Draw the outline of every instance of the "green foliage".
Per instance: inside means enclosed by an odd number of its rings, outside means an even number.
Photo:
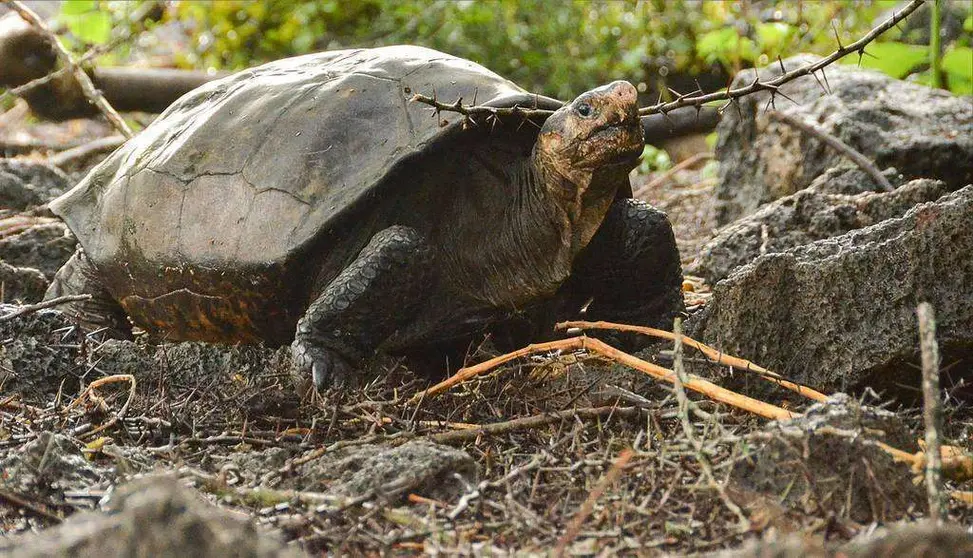
[[[877,69],[893,77],[900,79],[904,78],[914,71],[916,67],[928,59],[929,48],[926,46],[909,44],[898,42],[886,42],[870,45],[867,49],[868,55],[864,55],[859,62],[858,57],[853,54],[841,61],[845,64],[859,64],[863,67]]]
[[[64,2],[58,19],[78,42],[102,44],[119,35],[121,29],[133,29],[132,13],[147,5],[160,6],[160,25],[185,37],[185,47],[175,49],[174,59],[179,66],[235,70],[278,58],[321,50],[399,44],[418,44],[472,59],[533,91],[564,99],[609,80],[629,79],[643,91],[674,85],[684,91],[691,79],[673,82],[677,77],[716,72],[720,80],[744,67],[760,66],[800,52],[828,54],[837,46],[832,24],[845,44],[862,35],[900,3],[896,0],[751,0],[735,2],[690,0],[639,0],[610,2],[530,0],[226,0],[211,2],[189,0],[161,3],[142,1],[73,0]],[[902,79],[927,68],[928,25],[901,31],[894,28],[867,49],[878,58],[865,57],[861,63]],[[969,38],[965,36],[944,47],[943,69],[950,89],[968,93],[971,79],[968,65]],[[973,25],[973,15],[959,18],[968,31]],[[924,31],[926,40],[913,45]]]
[[[958,94],[965,95],[973,95],[973,48],[966,46],[955,46],[944,54],[941,65],[943,71],[946,76],[947,82],[950,90]]]
[[[75,39],[85,44],[103,44],[108,42],[111,36],[112,28],[112,15],[95,0],[70,0],[63,3],[57,20],[64,25]]]

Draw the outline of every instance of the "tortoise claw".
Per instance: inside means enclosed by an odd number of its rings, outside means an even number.
[[[342,358],[328,351],[321,351],[319,355],[313,359],[311,367],[312,377],[316,390],[319,392],[329,387],[342,387],[346,385],[350,379],[353,373],[352,367]]]
[[[301,379],[311,377],[315,388],[319,392],[330,387],[344,387],[352,380],[355,370],[351,363],[333,350],[320,347],[315,347],[303,342],[296,340],[292,346],[293,370],[295,377]]]

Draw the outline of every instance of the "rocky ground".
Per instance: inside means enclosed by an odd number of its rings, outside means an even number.
[[[709,553],[738,556],[949,556],[973,553],[973,505],[959,498],[973,488],[958,472],[946,484],[949,520],[944,528],[927,524],[927,495],[912,464],[892,458],[883,444],[914,455],[922,434],[916,304],[931,301],[936,312],[942,360],[946,444],[973,448],[973,272],[968,255],[973,249],[973,102],[845,66],[828,69],[830,96],[811,78],[784,88],[799,105],[777,98],[776,110],[801,118],[854,147],[877,165],[893,189],[884,192],[876,180],[820,141],[767,115],[768,96],[754,96],[726,111],[714,156],[698,141],[680,170],[636,177],[636,193],[670,213],[687,272],[687,334],[834,396],[818,405],[739,370],[729,371],[689,351],[681,361],[690,372],[802,414],[791,421],[767,421],[693,395],[688,403],[670,388],[627,368],[580,351],[521,360],[434,398],[412,399],[429,383],[389,358],[377,361],[362,389],[301,397],[293,386],[286,349],[106,340],[80,331],[53,308],[23,313],[20,304],[0,305],[0,555],[26,556],[379,554],[545,552],[558,547],[573,555]],[[97,120],[38,125],[17,107],[0,116],[0,281],[3,302],[37,302],[52,275],[74,250],[74,238],[42,205],[94,165],[98,154],[62,152],[111,133]],[[664,367],[674,364],[671,346],[659,345],[640,355]],[[487,343],[469,355],[475,361],[493,355]]]

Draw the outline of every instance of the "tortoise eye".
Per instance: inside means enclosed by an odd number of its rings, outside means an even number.
[[[592,107],[586,103],[580,103],[576,109],[578,114],[583,117],[587,117],[591,115],[593,111]]]

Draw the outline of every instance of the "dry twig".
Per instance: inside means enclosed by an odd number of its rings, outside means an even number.
[[[724,504],[738,519],[740,532],[745,532],[749,530],[751,525],[749,520],[738,505],[732,501],[726,492],[725,487],[716,480],[709,460],[704,453],[703,445],[697,438],[689,419],[689,408],[691,404],[683,388],[684,381],[688,379],[683,366],[682,350],[683,342],[681,319],[677,318],[674,323],[673,339],[674,343],[674,390],[678,403],[680,423],[687,439],[693,447],[696,460],[699,464],[710,486],[715,490]]]
[[[810,388],[788,381],[780,375],[747,360],[726,354],[691,338],[683,336],[683,343],[697,349],[713,362],[719,364],[758,374],[762,378],[815,401],[823,402],[827,400],[827,395]],[[644,326],[638,326],[602,321],[568,321],[559,323],[555,327],[560,330],[565,330],[570,328],[589,329],[603,329],[638,333],[667,340],[676,340],[672,332]]]
[[[487,372],[505,363],[530,354],[563,350],[588,350],[630,367],[662,381],[673,383],[674,371],[650,363],[619,350],[597,339],[582,337],[575,337],[545,343],[535,344],[489,360],[480,364],[462,369],[449,378],[413,396],[409,403],[415,404],[421,398],[434,396],[458,384]],[[698,392],[710,398],[770,419],[792,419],[796,414],[779,407],[731,391],[696,376],[690,376],[685,383],[685,387]]]
[[[703,161],[708,161],[714,158],[714,152],[700,152],[682,161],[641,187],[633,193],[633,198],[639,198],[646,193],[665,183],[670,179],[678,172],[694,166]]]
[[[942,406],[939,393],[939,351],[936,336],[936,327],[933,307],[928,303],[924,302],[918,305],[917,311],[922,365],[925,437],[926,447],[925,480],[927,492],[930,518],[937,524],[941,523],[946,514],[942,492],[942,454],[940,434],[942,430]]]
[[[69,69],[77,81],[86,97],[102,112],[113,126],[127,138],[133,137],[133,133],[129,127],[94,85],[90,78],[77,63],[71,54],[61,42],[57,36],[49,27],[43,19],[19,0],[0,0],[11,7],[15,11],[26,21],[35,27],[47,36],[57,56],[65,67]]]
[[[596,503],[604,493],[621,475],[624,469],[634,454],[631,449],[624,449],[619,454],[606,474],[602,477],[594,488],[589,494],[565,530],[564,534],[558,541],[552,555],[558,558],[564,556],[568,545],[576,538],[583,525],[594,509]]]
[[[67,295],[46,300],[39,303],[24,306],[0,317],[0,322],[8,321],[19,316],[67,303],[92,299],[90,294],[80,294],[78,295]]]
[[[94,381],[86,387],[84,391],[64,409],[64,413],[76,406],[87,397],[91,397],[95,389],[107,384],[126,381],[131,383],[131,385],[128,397],[123,405],[115,415],[105,423],[98,427],[83,434],[88,437],[103,431],[112,426],[124,417],[135,395],[137,383],[135,377],[129,374],[122,374],[118,375],[107,376]]]

